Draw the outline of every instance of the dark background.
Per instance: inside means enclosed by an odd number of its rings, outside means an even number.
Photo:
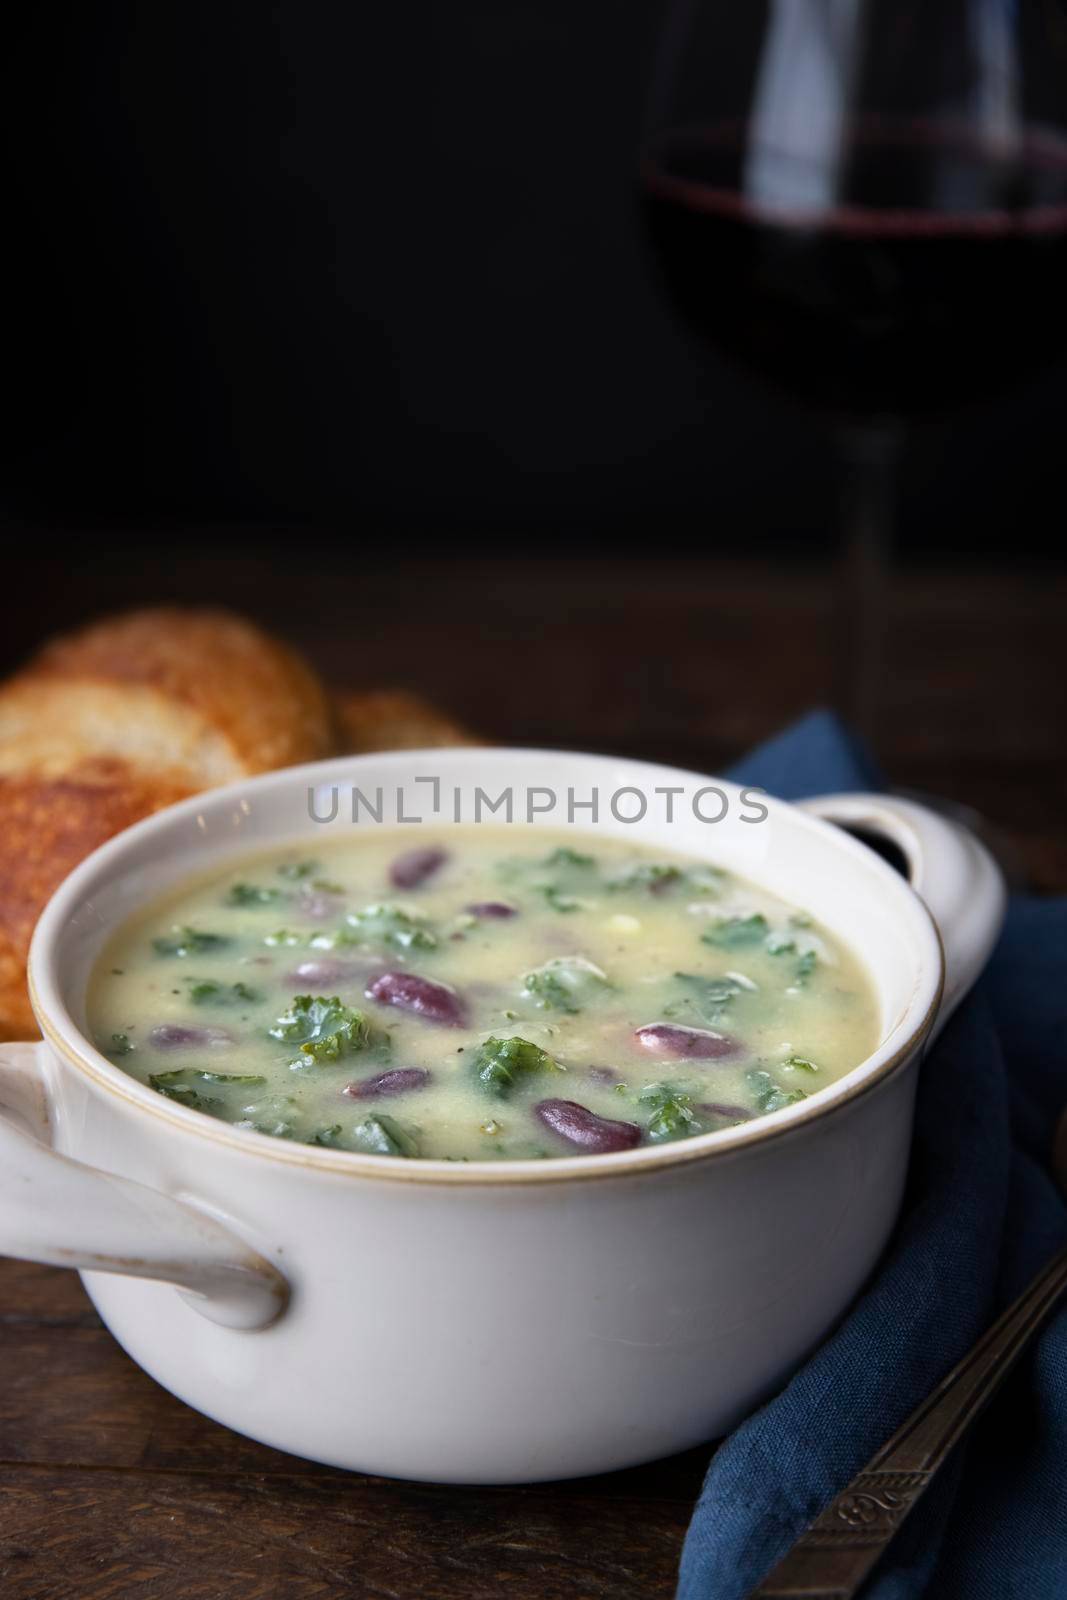
[[[119,550],[150,563],[177,525],[196,540],[293,549],[279,529],[312,525],[346,567],[404,552],[613,552],[624,540],[669,551],[822,560],[835,548],[835,488],[827,444],[816,426],[691,344],[665,307],[644,255],[633,183],[654,43],[663,18],[659,0],[482,0],[366,6],[316,0],[195,0],[147,5],[111,2],[8,8],[0,80],[6,149],[4,274],[7,278],[0,505],[10,527],[52,531],[51,553],[78,567],[89,557],[79,530],[93,527],[97,559]],[[978,562],[1048,547],[1061,531],[1062,370],[997,403],[925,428],[904,453],[899,551],[905,560],[947,553]]]
[[[872,731],[893,778],[978,803],[1056,852],[1067,791],[1062,732],[1067,713],[1067,579],[1061,542],[1064,367],[992,403],[917,428],[902,449],[894,565],[878,602],[885,648],[870,650],[839,564],[838,488],[824,427],[695,344],[670,314],[646,253],[634,183],[654,54],[665,16],[662,0],[468,0],[365,6],[322,0],[102,0],[91,6],[48,0],[5,12],[0,84],[4,145],[4,322],[0,486],[6,596],[0,669],[12,667],[48,634],[110,609],[171,599],[234,605],[293,640],[333,684],[406,686],[433,697],[488,739],[615,750],[712,770],[815,702],[852,708],[857,677],[877,678]]]

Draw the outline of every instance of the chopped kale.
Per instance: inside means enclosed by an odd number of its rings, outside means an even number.
[[[511,858],[498,864],[498,874],[510,882],[523,883],[533,892],[541,894],[550,908],[564,914],[578,911],[584,902],[577,896],[599,889],[601,885],[600,866],[594,857],[567,846],[560,846],[541,859]]]
[[[799,959],[796,965],[794,979],[795,983],[800,986],[804,985],[814,972],[818,963],[817,953],[812,949],[808,949]]]
[[[267,887],[240,882],[231,886],[225,898],[227,906],[244,908],[276,905],[287,898],[286,892],[276,887]]]
[[[550,884],[542,887],[542,892],[548,905],[554,910],[562,914],[568,914],[581,909],[581,901],[574,896],[564,893],[555,885]]]
[[[687,973],[679,971],[674,973],[674,979],[700,997],[702,1001],[713,1004],[724,1004],[742,991],[742,984],[731,976],[713,976]]]
[[[797,954],[797,942],[787,934],[779,932],[770,932],[765,941],[765,948],[769,954],[776,957]],[[793,982],[802,987],[815,970],[818,960],[816,951],[810,948],[800,954],[793,968]],[[790,918],[791,925],[797,926],[796,918]]]
[[[318,935],[312,942],[316,944],[355,944],[394,948],[401,951],[413,950],[428,951],[437,948],[438,940],[425,918],[393,903],[380,903],[367,906],[362,911],[350,913],[338,934],[321,939]]]
[[[182,1084],[163,1084],[150,1079],[150,1086],[159,1093],[179,1104],[209,1115],[216,1115],[224,1110],[223,1103],[216,1098],[203,1095],[193,1087]]]
[[[729,976],[708,976],[675,971],[674,978],[683,991],[680,999],[666,1004],[663,1008],[664,1016],[671,1017],[688,1012],[706,1025],[710,1025],[721,1019],[735,997],[742,992],[743,985]]]
[[[319,868],[319,862],[312,860],[282,863],[277,869],[278,875],[291,880],[300,880],[312,876]]]
[[[687,889],[691,892],[714,896],[718,895],[729,876],[724,869],[704,863],[699,865],[688,867],[684,873]]]
[[[703,1125],[693,1114],[691,1095],[683,1091],[676,1085],[655,1083],[646,1086],[639,1094],[638,1101],[651,1114],[647,1129],[650,1139],[657,1142],[674,1140],[695,1135],[705,1131]]]
[[[606,976],[600,968],[582,956],[553,958],[524,976],[524,990],[533,997],[537,1005],[543,1008],[558,1010],[568,1014],[577,1014],[591,998],[610,987]]]
[[[702,935],[703,942],[716,947],[731,949],[753,945],[764,940],[770,930],[766,918],[758,912],[747,917],[735,916],[717,919]]]
[[[174,926],[169,934],[152,939],[153,947],[160,956],[185,958],[191,955],[212,953],[228,947],[232,941],[225,936],[185,926]]]
[[[189,998],[195,1005],[217,1005],[224,1006],[256,1002],[262,998],[258,991],[239,981],[231,985],[227,985],[211,980],[189,980]]]
[[[331,1126],[319,1129],[306,1140],[308,1144],[319,1147],[334,1148],[339,1145],[343,1128],[339,1123]]]
[[[567,846],[558,847],[545,858],[542,864],[550,868],[568,867],[583,870],[596,868],[595,858],[591,855],[577,851]]]
[[[783,1064],[786,1069],[800,1070],[811,1073],[816,1073],[820,1070],[816,1063],[806,1058],[797,1055],[793,1055]]]
[[[296,1124],[281,1118],[275,1121],[254,1121],[248,1124],[243,1124],[251,1127],[255,1131],[276,1138],[288,1139],[301,1142]]]
[[[111,1035],[110,1047],[106,1053],[117,1059],[121,1058],[132,1052],[135,1048],[126,1032],[116,1032]]]
[[[290,929],[280,928],[264,936],[263,943],[270,947],[292,947],[304,943],[305,935]]]
[[[302,995],[295,997],[289,1009],[268,1030],[271,1037],[285,1043],[299,1045],[300,1055],[291,1065],[296,1067],[335,1061],[347,1054],[363,1050],[371,1041],[371,1026],[363,1011],[344,1005],[338,997],[327,998]]]
[[[721,869],[705,864],[684,867],[676,863],[638,862],[608,880],[606,887],[612,892],[646,890],[654,894],[660,894],[677,887],[684,888],[687,892],[716,896],[727,876]]]
[[[413,1157],[419,1153],[415,1139],[394,1119],[384,1114],[370,1115],[354,1128],[353,1136],[358,1148],[368,1153]]]
[[[564,1070],[547,1053],[528,1040],[517,1036],[505,1039],[489,1037],[471,1053],[471,1066],[477,1081],[490,1092],[500,1096],[508,1094],[520,1077],[532,1072]]]
[[[753,1095],[756,1105],[761,1113],[769,1113],[801,1101],[807,1097],[805,1091],[799,1089],[787,1090],[782,1088],[768,1071],[760,1069],[752,1069],[746,1073],[746,1080]]]
[[[168,1085],[193,1082],[207,1083],[218,1085],[262,1085],[267,1081],[263,1076],[254,1074],[229,1074],[191,1068],[181,1068],[150,1076],[149,1082],[153,1088],[161,1089]]]
[[[640,862],[629,867],[623,872],[609,879],[605,887],[611,892],[634,892],[645,890],[655,894],[661,893],[682,881],[684,876],[682,869],[678,865],[650,862]]]
[[[224,1113],[224,1103],[215,1097],[203,1094],[198,1086],[211,1085],[222,1087],[232,1085],[263,1085],[266,1079],[257,1075],[224,1074],[187,1068],[150,1075],[148,1082],[152,1089],[179,1104],[212,1115]]]
[[[243,1119],[238,1125],[269,1136],[293,1139],[298,1138],[299,1105],[294,1097],[274,1094],[243,1106]]]

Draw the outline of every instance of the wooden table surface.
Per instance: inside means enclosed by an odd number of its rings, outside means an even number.
[[[617,1600],[668,1595],[708,1448],[606,1478],[524,1488],[460,1490],[342,1474],[260,1447],[198,1416],[153,1383],[110,1339],[71,1273],[0,1262],[0,1600],[321,1600],[325,1597]],[[712,771],[809,705],[830,700],[843,676],[834,650],[836,593],[829,573],[716,563],[473,561],[374,566],[323,612],[321,585],[298,573],[277,598],[267,570],[220,548],[161,581],[106,574],[107,604],[208,595],[250,608],[295,639],[335,682],[401,683],[432,695],[494,740],[621,751]],[[913,571],[896,576],[889,599],[889,635],[877,731],[879,753],[892,781],[976,805],[995,825],[1029,883],[1042,890],[1067,890],[1067,718],[1067,579],[1054,571],[1018,573],[1006,567],[976,575]]]

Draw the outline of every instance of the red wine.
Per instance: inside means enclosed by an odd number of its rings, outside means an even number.
[[[938,127],[876,123],[860,127],[833,182],[832,199],[815,206],[801,169],[789,172],[782,161],[758,173],[735,128],[685,131],[658,138],[649,149],[641,171],[650,236],[674,301],[687,320],[716,347],[812,404],[848,413],[902,415],[934,411],[991,393],[1038,368],[1067,345],[1067,140],[1032,132],[1006,154]]]

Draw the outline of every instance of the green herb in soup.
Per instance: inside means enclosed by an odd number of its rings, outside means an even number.
[[[532,998],[538,1006],[577,1015],[604,987],[610,987],[605,973],[592,962],[582,955],[554,958],[525,975],[523,992]]]
[[[190,980],[188,988],[189,997],[194,1005],[218,1005],[223,1006],[252,1004],[258,1001],[261,997],[258,991],[241,981],[228,985],[212,980]]]
[[[638,1095],[639,1107],[648,1117],[647,1129],[649,1138],[655,1141],[675,1139],[706,1131],[692,1109],[692,1095],[679,1086],[658,1082],[646,1086]]]
[[[806,1098],[806,1091],[800,1088],[786,1089],[768,1072],[762,1069],[753,1069],[746,1074],[746,1080],[750,1088],[758,1110],[764,1114],[797,1102]]]
[[[312,877],[320,870],[319,863],[315,860],[302,860],[281,862],[276,869],[278,875],[291,880],[299,880]]]
[[[383,1154],[410,1157],[419,1155],[417,1141],[393,1118],[384,1114],[368,1116],[353,1129],[354,1147],[372,1154]],[[341,1143],[341,1127],[329,1131],[337,1137],[330,1139],[337,1148]],[[317,1135],[313,1142],[323,1142]]]
[[[286,898],[285,892],[277,887],[242,883],[231,885],[226,896],[226,904],[242,908],[272,906],[279,904]]]
[[[270,1037],[299,1047],[299,1057],[289,1065],[293,1067],[336,1062],[344,1055],[362,1050],[370,1043],[372,1032],[370,1021],[362,1010],[344,1005],[336,995],[331,999],[302,995],[295,998],[287,1010],[268,1030]]]
[[[541,1048],[527,1039],[516,1037],[505,1039],[491,1037],[472,1050],[472,1066],[478,1084],[490,1093],[501,1096],[509,1094],[522,1079],[530,1075],[562,1070],[558,1064]]]
[[[854,958],[804,912],[717,867],[607,839],[533,829],[457,828],[413,848],[410,836],[383,829],[324,844],[314,854],[281,849],[199,880],[121,929],[101,959],[88,996],[91,1031],[105,1055],[175,1104],[262,1134],[325,1148],[411,1160],[495,1161],[609,1153],[685,1140],[773,1113],[830,1084],[866,1056],[876,1043],[878,1020],[871,988]]]
[[[369,905],[362,910],[349,914],[342,928],[334,935],[316,935],[311,942],[323,947],[338,945],[355,945],[381,949],[394,949],[401,952],[412,950],[428,951],[436,948],[438,939],[424,915],[395,904],[382,903]]]
[[[769,925],[765,916],[759,912],[748,916],[734,916],[717,918],[713,924],[703,935],[704,942],[717,947],[732,949],[766,943],[769,937]]]
[[[174,925],[167,933],[156,936],[152,942],[152,947],[159,956],[184,958],[196,954],[216,953],[226,948],[232,942],[225,936],[187,926]]]

